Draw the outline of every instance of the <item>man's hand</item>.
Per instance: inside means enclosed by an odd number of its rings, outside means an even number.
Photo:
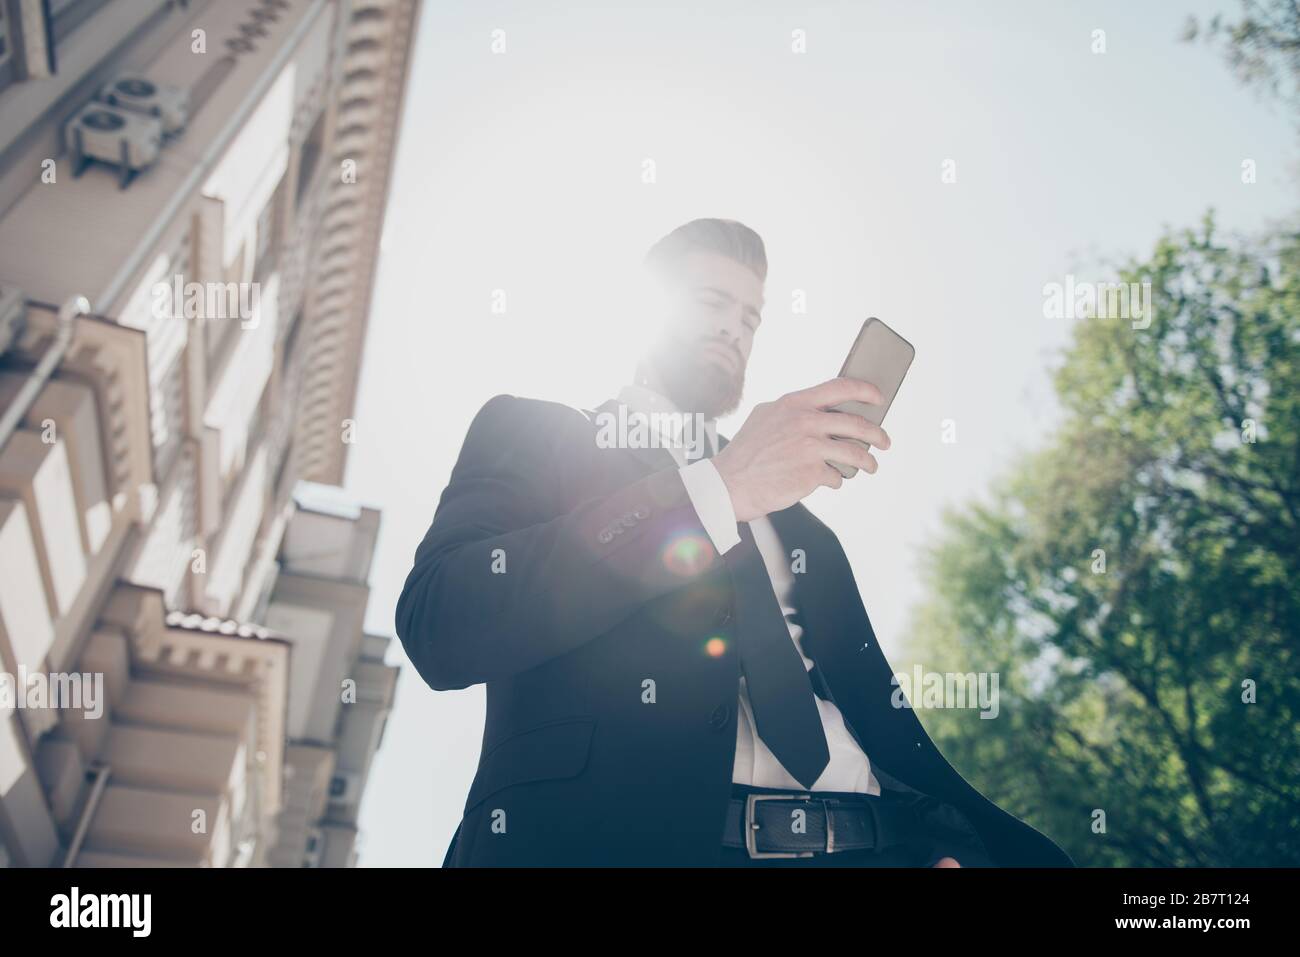
[[[944,857],[931,866],[937,868],[960,867],[960,863],[955,858],[949,857]]]
[[[875,385],[846,378],[835,378],[815,387],[787,394],[776,400],[756,406],[734,438],[712,459],[730,494],[737,521],[746,522],[793,505],[822,485],[838,489],[845,479],[828,461],[853,465],[871,474],[879,467],[874,456],[860,445],[831,436],[859,439],[878,449],[889,449],[890,440],[884,430],[856,414],[826,411],[847,400],[879,405],[884,400]]]

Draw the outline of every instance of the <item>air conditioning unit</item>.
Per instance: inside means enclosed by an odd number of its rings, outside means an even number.
[[[122,75],[107,84],[99,91],[99,99],[104,103],[139,114],[156,118],[162,125],[163,133],[169,136],[178,134],[183,131],[188,122],[190,106],[188,90],[163,84],[139,75]]]
[[[4,354],[13,344],[23,332],[26,322],[26,312],[25,297],[21,290],[14,286],[0,283],[0,355]]]
[[[157,119],[107,105],[97,101],[91,101],[83,106],[65,125],[65,141],[73,153],[74,176],[80,176],[88,162],[94,159],[118,167],[121,187],[126,187],[134,175],[152,165],[159,156],[163,136],[161,123]]]

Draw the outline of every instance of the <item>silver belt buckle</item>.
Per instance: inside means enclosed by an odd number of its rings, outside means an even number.
[[[817,799],[810,793],[772,794],[749,793],[746,798],[744,826],[746,851],[751,859],[806,858],[815,856],[815,851],[797,852],[763,852],[758,850],[756,844],[756,836],[759,826],[756,820],[756,806],[759,801],[781,800],[814,803]],[[833,850],[833,834],[829,806],[826,802],[822,801],[827,820],[827,837],[825,850],[829,853]]]

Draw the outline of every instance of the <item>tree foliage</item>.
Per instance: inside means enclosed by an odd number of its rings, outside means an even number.
[[[1300,23],[1300,0],[1241,0],[1241,16],[1233,22],[1222,15],[1215,15],[1203,23],[1189,16],[1183,31],[1183,39],[1190,42],[1202,36],[1209,42],[1222,45],[1229,66],[1242,82],[1262,90],[1295,110],[1300,111]]]
[[[999,718],[982,721],[974,711],[921,711],[921,716],[950,760],[976,785],[1053,836],[1082,864],[1244,866],[1300,863],[1300,360],[1300,234],[1284,230],[1264,240],[1222,242],[1208,216],[1202,227],[1162,239],[1149,259],[1121,271],[1124,282],[1151,282],[1154,319],[1146,330],[1120,319],[1081,319],[1054,380],[1064,419],[1044,448],[1021,461],[996,487],[990,501],[949,515],[945,533],[926,553],[927,598],[916,612],[916,658],[932,671],[1000,673]]]

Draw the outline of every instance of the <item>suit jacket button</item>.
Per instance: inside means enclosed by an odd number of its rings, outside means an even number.
[[[714,709],[709,719],[709,726],[715,730],[721,730],[728,725],[731,713],[730,705],[722,704]]]

